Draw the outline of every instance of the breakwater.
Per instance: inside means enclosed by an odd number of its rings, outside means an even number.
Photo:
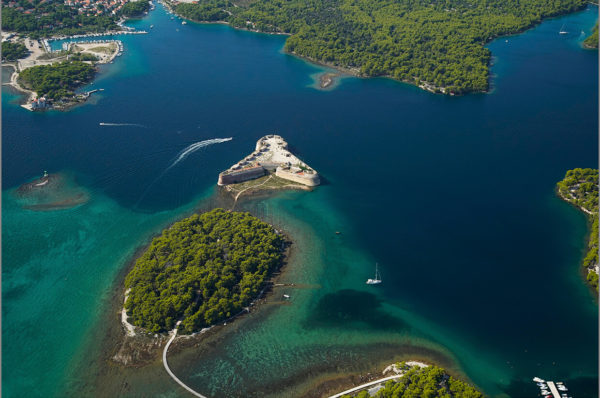
[[[103,37],[119,35],[130,35],[147,34],[147,31],[129,30],[125,30],[121,31],[111,31],[103,33],[95,33],[83,34],[67,36],[57,36],[50,39],[46,39],[42,40],[42,44],[47,52],[53,52],[58,50],[52,50],[52,43],[65,40],[78,39],[84,39],[92,37]],[[103,41],[97,41],[99,42],[120,41],[107,39]],[[76,40],[71,42],[77,42]],[[62,45],[60,49],[63,49]]]

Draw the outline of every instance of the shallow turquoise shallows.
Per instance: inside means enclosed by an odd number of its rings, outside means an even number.
[[[303,288],[277,288],[266,306],[225,328],[209,344],[170,356],[171,367],[187,384],[212,397],[297,397],[335,376],[373,372],[397,359],[418,358],[436,361],[469,379],[490,396],[535,397],[534,376],[566,382],[575,397],[597,397],[598,304],[578,271],[586,243],[586,219],[580,212],[555,197],[554,186],[570,168],[598,165],[598,53],[580,48],[597,19],[597,7],[548,21],[521,35],[499,39],[488,45],[493,54],[492,93],[453,97],[438,96],[388,79],[343,78],[333,90],[314,89],[314,76],[322,69],[282,52],[285,37],[237,31],[222,25],[182,24],[159,7],[146,18],[129,24],[151,33],[123,37],[125,53],[112,64],[104,66],[91,88],[106,89],[70,112],[31,113],[18,106],[19,97],[3,86],[2,109],[3,144],[2,239],[2,392],[5,397],[64,397],[93,389],[98,396],[186,396],[158,365],[125,371],[110,382],[96,386],[94,377],[107,363],[93,361],[104,354],[98,340],[109,327],[104,322],[121,271],[136,250],[169,223],[215,200],[217,174],[251,151],[257,138],[275,132],[285,137],[294,152],[323,175],[324,184],[312,192],[289,192],[243,203],[239,206],[283,227],[294,239],[293,255],[282,278]],[[62,174],[90,194],[89,202],[69,210],[38,212],[24,209],[14,189],[45,171]],[[180,151],[196,141],[229,137],[234,140],[204,147],[167,170]],[[382,286],[366,286],[365,279],[373,277],[376,261],[383,277]],[[289,305],[276,304],[283,293],[291,296]],[[570,34],[557,34],[563,24]]]

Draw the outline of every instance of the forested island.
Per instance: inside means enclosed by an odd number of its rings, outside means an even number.
[[[593,48],[598,49],[599,42],[598,31],[598,22],[594,27],[591,35],[585,39],[583,45],[587,48]]]
[[[163,232],[161,236],[155,238],[137,261],[125,280],[125,286],[128,292],[125,307],[131,323],[153,333],[172,330],[178,320],[183,320],[178,330],[182,333],[192,333],[239,313],[255,299],[272,273],[281,266],[284,258],[285,238],[271,226],[247,213],[226,211],[222,209],[217,209],[201,214],[195,214],[174,224]]]
[[[588,250],[586,255],[583,260],[583,266],[587,271],[587,280],[598,292],[598,235],[599,231],[598,226],[598,182],[599,174],[597,169],[586,168],[586,169],[577,168],[572,170],[567,171],[565,178],[561,181],[557,183],[557,190],[560,197],[566,201],[574,205],[586,213],[591,227],[588,244]]]
[[[434,366],[421,367],[417,366],[409,367],[404,362],[397,366],[405,372],[400,378],[387,382],[385,386],[372,396],[367,391],[363,391],[354,396],[357,398],[368,398],[372,397],[385,398],[483,398],[482,394],[470,385],[449,375],[441,368]],[[351,395],[345,395],[341,398],[351,398]]]
[[[19,75],[18,80],[20,85],[25,88],[36,92],[39,97],[45,97],[51,100],[66,100],[74,97],[74,90],[79,87],[90,82],[94,78],[96,71],[95,66],[78,60],[72,60],[49,65],[42,65],[36,66],[23,70]]]
[[[263,32],[291,34],[284,47],[287,52],[342,69],[361,76],[384,76],[415,84],[431,91],[452,94],[488,91],[491,53],[484,45],[499,36],[517,33],[533,26],[545,18],[574,11],[587,5],[584,0],[559,0],[551,2],[539,0],[525,0],[517,2],[508,2],[501,0],[476,0],[469,2],[461,0],[447,0],[436,2],[421,0],[342,0],[334,2],[323,0],[300,1],[267,0],[259,1],[200,0],[196,3],[172,5],[176,13],[196,21],[224,21],[235,27]]]

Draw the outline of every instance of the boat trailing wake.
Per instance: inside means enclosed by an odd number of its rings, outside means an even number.
[[[145,126],[140,124],[132,123],[110,123],[100,122],[99,125],[102,126],[114,127],[127,126],[138,127],[145,128]]]
[[[232,136],[228,138],[219,138],[211,139],[194,143],[190,145],[181,151],[177,156],[177,157],[172,163],[165,171],[167,171],[182,161],[188,156],[199,149],[211,145],[226,142],[232,140]]]
[[[139,204],[145,197],[148,192],[153,185],[159,180],[172,168],[182,161],[186,159],[189,155],[198,150],[204,147],[215,144],[231,141],[234,138],[230,137],[228,138],[218,138],[206,140],[194,143],[185,148],[177,154],[177,156],[173,162],[159,175],[152,181],[144,191],[134,207],[135,209]]]

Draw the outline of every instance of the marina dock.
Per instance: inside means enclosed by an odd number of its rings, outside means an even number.
[[[553,396],[553,398],[561,398],[561,396],[554,382],[550,381],[548,381],[547,384]]]
[[[533,380],[537,385],[540,390],[540,395],[545,398],[572,398],[568,392],[568,388],[565,386],[563,382],[559,382],[547,381],[542,379],[538,377],[534,377]]]

